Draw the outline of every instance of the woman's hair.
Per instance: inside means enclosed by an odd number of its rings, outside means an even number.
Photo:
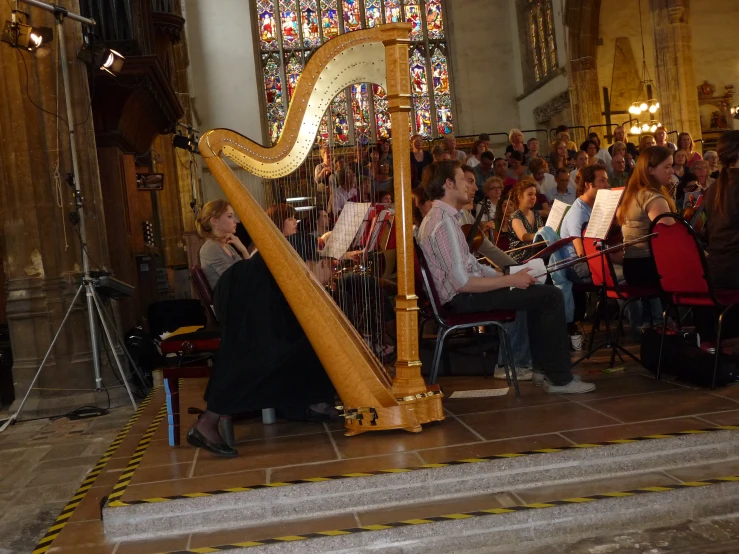
[[[599,146],[601,141],[600,142],[600,138],[596,132],[592,132],[588,134],[587,140],[589,140],[596,143],[597,146]]]
[[[710,150],[705,152],[704,151],[703,157],[704,161],[710,158],[714,158],[718,159],[718,155],[716,151]]]
[[[595,146],[596,148],[596,154],[598,150],[598,145],[596,142],[589,139],[586,139],[580,146],[580,150],[586,152],[591,144]]]
[[[534,175],[538,172],[543,171],[548,171],[549,168],[547,162],[542,158],[534,158],[528,163],[528,168],[531,174]]]
[[[510,130],[509,135],[509,142],[513,144],[513,136],[516,135],[520,135],[523,139],[523,134],[521,130],[516,128],[514,128]]]
[[[381,203],[381,200],[386,196],[390,196],[391,202],[392,204],[392,201],[393,195],[391,191],[378,191],[376,194],[376,203]]]
[[[557,142],[565,142],[569,147],[569,143],[571,139],[569,133],[565,132],[559,132],[555,137]]]
[[[672,151],[669,147],[653,146],[644,150],[637,159],[633,173],[629,180],[622,198],[622,201],[617,211],[617,219],[619,224],[623,224],[626,219],[626,213],[633,202],[636,202],[638,194],[643,190],[650,190],[662,194],[667,201],[671,212],[675,212],[676,208],[674,203],[668,190],[664,187],[650,174],[649,169],[658,167],[666,160],[672,156]]]
[[[513,196],[513,191],[504,191],[497,203],[495,215],[494,219],[495,223],[495,229],[499,231],[501,230],[503,217],[506,210],[506,207],[512,205],[515,211],[518,203],[516,198]]]
[[[677,165],[677,159],[678,155],[685,157],[684,158],[683,165],[687,164],[688,158],[687,153],[683,150],[678,149],[673,155],[673,165]]]
[[[739,132],[738,130],[724,132],[720,137],[717,146],[717,154],[722,167],[717,182],[712,186],[716,188],[716,208],[719,215],[724,212],[729,192],[729,168],[739,160]]]
[[[616,141],[613,145],[612,150],[612,154],[615,155],[619,153],[625,154],[627,152],[627,148],[625,143],[621,141]]]
[[[446,151],[445,147],[441,144],[436,144],[432,149],[432,155],[434,159],[446,152]]]
[[[195,226],[198,233],[203,239],[210,239],[214,238],[212,226],[210,222],[211,218],[218,218],[224,214],[231,205],[228,201],[222,199],[218,199],[206,203],[201,210],[199,215],[195,222]]]
[[[476,140],[475,142],[474,140],[471,150],[471,154],[476,155],[478,154],[478,148],[483,145],[484,145],[484,142],[480,140]]]
[[[496,176],[494,176],[487,179],[483,184],[482,190],[483,194],[487,195],[494,185],[498,185],[501,187],[501,191],[504,187],[504,183],[502,179]]]
[[[646,134],[641,136],[639,144],[639,148],[640,152],[640,154],[642,150],[646,150],[645,143],[646,139],[650,138],[654,140],[655,140],[653,135],[649,134]]]
[[[532,187],[536,188],[537,184],[535,180],[532,177],[528,176],[520,180],[514,187],[512,193],[517,202],[523,195],[523,194],[527,189]]]
[[[456,180],[456,171],[461,167],[461,163],[456,160],[444,160],[429,164],[424,172],[422,181],[422,185],[429,199],[433,201],[443,198],[445,194],[445,184],[447,180]]]
[[[692,137],[689,132],[682,132],[678,134],[677,143],[678,150],[679,149],[683,149],[682,145],[681,144],[682,140],[684,137],[688,137],[690,141],[690,151],[692,151],[694,144]]]
[[[412,205],[412,215],[413,223],[420,226],[424,216],[420,210],[419,206],[423,205],[430,200],[423,187],[420,186],[415,188],[411,191],[414,198]]]
[[[296,212],[292,205],[284,203],[271,205],[266,211],[267,214],[280,231],[281,233],[284,226],[284,222],[288,219],[296,217]]]

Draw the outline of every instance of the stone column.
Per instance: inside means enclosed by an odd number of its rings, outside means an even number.
[[[59,44],[55,29],[54,41],[33,53],[0,43],[0,74],[4,83],[0,90],[0,213],[3,261],[7,294],[7,314],[15,363],[13,369],[16,403],[27,389],[67,309],[81,277],[82,261],[80,242],[68,217],[75,208],[72,191],[64,179],[71,170],[71,159],[58,48],[65,48],[68,56],[77,134],[76,142],[81,174],[76,177],[82,188],[87,226],[88,250],[92,266],[109,266],[96,148],[92,124],[86,68],[77,58],[77,49],[82,42],[81,26],[69,19],[65,23],[66,44]],[[94,389],[94,384],[84,294],[62,333],[37,385],[47,390],[33,393],[25,414],[57,412],[94,400],[91,396],[47,389]],[[24,6],[32,25],[54,27],[53,15],[45,11]],[[0,21],[10,20],[10,3],[1,2]],[[72,11],[79,12],[77,1],[61,0],[60,4]]]
[[[572,126],[581,126],[586,128],[591,125],[600,124],[603,120],[602,107],[597,68],[597,51],[601,0],[567,0],[564,14],[570,52],[560,54],[567,55],[570,61],[567,66],[572,117]]]
[[[655,93],[662,105],[658,114],[662,123],[670,131],[689,132],[694,140],[702,138],[699,108],[692,50],[692,36],[689,23],[690,15],[689,0],[650,0],[654,24],[657,89]]]

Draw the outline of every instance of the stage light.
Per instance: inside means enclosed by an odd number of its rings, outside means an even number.
[[[29,17],[27,13],[17,10],[13,10],[11,20],[6,21],[0,40],[7,43],[16,48],[22,48],[32,51],[53,40],[53,29],[46,27],[33,27],[26,23]]]
[[[78,55],[78,58],[90,65],[115,76],[120,72],[124,64],[125,57],[117,51],[108,48],[101,44],[90,44],[89,37],[85,37],[85,42],[81,50]]]

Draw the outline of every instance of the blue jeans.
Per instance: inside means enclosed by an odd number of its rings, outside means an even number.
[[[503,325],[509,337],[513,354],[514,366],[520,368],[532,368],[532,357],[529,342],[527,319],[527,315],[526,311],[517,311],[515,321],[511,323],[507,323]],[[498,366],[505,366],[504,350],[501,338],[501,343],[498,354]]]

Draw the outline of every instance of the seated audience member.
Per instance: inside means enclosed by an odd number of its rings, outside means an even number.
[[[706,151],[704,154],[704,160],[708,163],[709,169],[709,176],[714,180],[718,179],[720,173],[718,165],[718,155],[716,151]]]
[[[386,138],[379,138],[377,145],[377,149],[379,152],[379,161],[380,171],[390,177],[393,175],[393,156],[390,141]]]
[[[627,145],[622,142],[617,142],[612,145],[612,158],[619,154],[624,157],[625,167],[625,174],[626,172],[629,176],[633,170],[636,156],[632,156],[627,149]],[[612,170],[608,172],[611,174]]]
[[[335,391],[318,358],[261,256],[256,254],[251,259],[239,261],[223,274],[214,291],[214,308],[220,322],[221,342],[206,392],[207,408],[187,434],[187,443],[221,457],[236,457],[238,452],[226,444],[219,432],[219,420],[236,414],[275,407],[279,416],[292,420],[312,420],[329,421],[338,415],[332,405]],[[331,276],[331,262],[327,259],[317,261],[314,248],[312,256],[299,252],[305,258],[309,268],[321,283],[326,284]]]
[[[333,169],[331,161],[331,151],[329,145],[325,145],[320,147],[320,154],[323,161],[315,167],[314,174],[314,181],[320,193],[328,190],[329,178],[333,174]]]
[[[704,159],[695,162],[691,169],[693,174],[695,175],[696,185],[703,191],[709,188],[716,180],[710,176],[710,171],[708,162]]]
[[[322,207],[319,206],[317,210],[317,214],[315,218],[307,218],[308,227],[304,231],[317,241],[318,248],[321,249],[325,246],[323,236],[330,231],[330,218],[327,211]]]
[[[686,167],[687,155],[683,150],[678,150],[673,157],[673,174],[671,178],[671,184],[669,191],[680,205],[684,197],[685,190],[689,183],[695,181],[695,177],[691,171]],[[690,187],[694,190],[696,187]]]
[[[629,176],[629,175],[626,171],[626,162],[623,154],[617,153],[612,157],[610,177],[609,177],[608,181],[612,189],[626,186]]]
[[[609,154],[614,155],[613,150],[617,142],[624,143],[626,151],[624,153],[628,161],[629,156],[634,161],[638,156],[638,152],[636,146],[632,143],[628,142],[628,136],[624,127],[623,126],[619,126],[614,129],[613,144],[608,149]]]
[[[611,162],[611,155],[607,149],[601,147],[601,142],[600,138],[597,133],[593,132],[588,135],[588,140],[595,142],[598,149],[598,151],[595,157],[606,167],[609,167]]]
[[[549,164],[550,172],[554,175],[556,174],[556,170],[562,168],[567,169],[569,174],[570,164],[570,160],[567,145],[564,141],[555,142],[554,148],[549,159]]]
[[[658,215],[669,212],[675,212],[675,204],[669,194],[673,172],[672,161],[672,152],[669,148],[653,146],[642,151],[637,161],[635,169],[623,195],[621,203],[617,211],[617,219],[622,228],[623,236],[625,243],[648,235],[651,223]],[[649,239],[625,246],[623,268],[625,280],[631,285],[638,286],[659,284],[659,278],[654,260],[651,254]],[[669,225],[673,220],[662,220]]]
[[[527,163],[529,151],[527,146],[524,142],[524,134],[518,129],[511,129],[509,136],[509,140],[510,144],[506,147],[505,154],[509,161],[511,153],[518,152],[523,156],[521,161],[523,164]]]
[[[639,142],[639,155],[646,150],[646,149],[656,145],[656,142],[653,135],[641,135]]]
[[[578,149],[576,144],[571,140],[571,136],[569,132],[569,128],[565,125],[561,125],[556,128],[555,133],[555,142],[559,142],[562,141],[566,142],[568,150],[570,151],[570,158],[574,157]],[[550,149],[554,147],[552,145]]]
[[[495,158],[493,167],[495,176],[499,178],[503,181],[505,189],[508,190],[512,189],[519,180],[512,178],[508,176],[508,162],[506,158]]]
[[[373,180],[369,176],[361,175],[358,181],[357,202],[371,202],[374,196],[374,192],[373,190],[374,184]]]
[[[457,149],[457,142],[455,136],[452,134],[446,134],[443,140],[443,143],[446,150],[449,154],[452,160],[457,160],[463,163],[467,159],[467,154],[462,151]]]
[[[528,169],[526,165],[524,165],[524,155],[517,151],[507,154],[509,167],[508,169],[507,176],[512,179],[518,181],[528,173]]]
[[[377,194],[376,203],[378,204],[391,205],[393,201],[392,198],[392,193],[389,191],[379,191]]]
[[[586,152],[588,156],[588,160],[587,165],[594,165],[600,163],[600,160],[597,156],[599,152],[599,147],[597,143],[593,140],[587,139],[582,143],[580,147],[580,151]]]
[[[588,160],[589,160],[587,152],[579,151],[575,157],[575,167],[570,173],[570,181],[572,186],[577,190],[576,178],[580,170],[588,165]]]
[[[473,143],[470,155],[466,158],[466,165],[467,165],[473,168],[479,165],[481,161],[481,153],[488,151],[483,141],[478,140]]]
[[[475,175],[471,167],[462,165],[462,168],[465,180],[467,184],[467,189],[469,202],[460,207],[460,225],[471,225],[475,223],[476,218],[472,211],[474,207],[474,196],[477,190]],[[516,265],[516,261],[502,251],[492,243],[483,231],[483,240],[477,251],[480,254],[495,264],[499,268],[504,269],[512,265]],[[481,226],[481,230],[484,230],[484,226]]]
[[[369,152],[370,158],[369,171],[369,175],[372,180],[372,189],[374,193],[392,189],[393,182],[390,172],[392,166],[391,165],[386,158],[384,164],[381,160],[381,153],[379,148],[372,147]]]
[[[537,201],[537,188],[534,179],[527,178],[519,182],[512,192],[516,199],[518,208],[511,216],[510,250],[519,249],[510,254],[516,261],[521,262],[531,257],[536,251],[532,248],[520,248],[532,244],[536,234],[544,225],[543,221],[539,213],[535,208]]]
[[[678,134],[678,148],[686,153],[687,158],[686,165],[688,168],[692,167],[693,163],[702,159],[701,154],[693,149],[694,143],[690,134],[686,132],[683,132]]]
[[[298,222],[295,209],[290,205],[285,203],[271,205],[266,211],[267,214],[273,222],[286,238],[296,234],[298,229]]]
[[[502,275],[491,268],[481,266],[469,251],[457,217],[459,207],[469,202],[466,179],[458,162],[433,163],[424,187],[434,203],[419,229],[419,243],[426,257],[433,282],[441,300],[452,312],[461,313],[506,309],[526,312],[533,365],[546,375],[545,388],[549,393],[578,393],[591,391],[596,387],[573,376],[570,369],[569,342],[567,334],[562,294],[556,287],[535,284],[534,278],[525,270],[512,275]]]
[[[536,158],[540,158],[539,149],[539,142],[537,138],[531,138],[526,143],[529,152],[528,155],[529,160]]]
[[[556,185],[555,188],[547,192],[547,201],[551,207],[556,199],[567,204],[572,205],[577,198],[576,189],[570,182],[570,174],[567,168],[558,168],[554,177]]]
[[[445,148],[443,144],[438,144],[433,147],[432,152],[433,161],[441,161],[450,160],[451,156]]]
[[[655,143],[656,146],[661,146],[669,148],[673,151],[673,155],[677,150],[677,146],[673,143],[668,141],[668,134],[666,130],[663,126],[659,126],[654,133]]]
[[[485,133],[481,133],[478,137],[478,140],[482,141],[486,150],[491,152],[492,153],[493,152],[491,148],[490,147],[491,138],[489,134]]]
[[[480,155],[481,161],[479,165],[474,168],[475,175],[480,199],[482,195],[482,187],[484,182],[495,175],[493,168],[494,160],[493,153],[485,151]]]
[[[249,253],[239,238],[235,235],[237,223],[234,217],[234,210],[226,200],[215,200],[208,203],[203,207],[195,224],[198,233],[205,241],[200,250],[200,263],[204,274],[211,288],[215,287],[221,275],[230,267],[238,261],[249,258]]]
[[[477,204],[475,212],[477,216],[482,209],[483,213],[481,220],[485,225],[486,230],[495,230],[495,217],[498,203],[502,195],[504,186],[502,181],[499,177],[495,176],[485,181],[483,185],[483,200]]]
[[[416,134],[411,139],[411,146],[412,150],[410,155],[411,161],[411,172],[412,186],[415,187],[420,185],[424,168],[434,161],[431,153],[423,149],[423,136]]]
[[[329,208],[334,217],[338,217],[347,202],[357,202],[358,193],[353,173],[345,169],[338,169],[331,177],[330,181],[331,185],[329,201]]]
[[[537,158],[530,161],[528,165],[528,169],[530,174],[533,178],[537,185],[537,194],[539,197],[537,200],[538,209],[541,215],[544,219],[548,216],[550,204],[549,197],[557,187],[557,183],[553,175],[549,171],[548,163],[542,158]],[[546,203],[546,209],[544,206]]]
[[[739,208],[739,131],[727,131],[720,136],[717,147],[717,153],[722,167],[718,180],[707,190],[704,203],[707,219],[708,238],[707,259],[710,274],[715,286],[721,289],[726,288],[739,289]]]

